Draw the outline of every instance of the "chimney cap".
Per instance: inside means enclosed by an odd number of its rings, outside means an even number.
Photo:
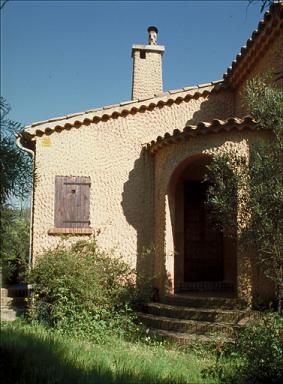
[[[157,33],[158,33],[158,31],[157,27],[153,26],[149,26],[147,30],[148,32],[153,31]]]

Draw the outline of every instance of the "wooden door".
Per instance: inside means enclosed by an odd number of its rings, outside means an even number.
[[[223,234],[213,226],[208,219],[208,209],[205,204],[205,195],[209,184],[196,181],[185,181],[184,184],[184,282],[223,281]]]

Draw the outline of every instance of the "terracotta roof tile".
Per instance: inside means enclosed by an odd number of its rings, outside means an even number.
[[[154,97],[142,99],[143,100],[133,100],[113,105],[105,106],[101,108],[90,110],[84,112],[72,114],[35,123],[25,127],[21,134],[29,138],[36,136],[41,136],[48,131],[50,133],[56,131],[60,131],[63,129],[69,129],[74,126],[78,126],[91,123],[91,122],[96,123],[100,121],[105,121],[111,118],[116,118],[120,116],[125,116],[131,113],[143,112],[149,109],[152,109],[158,106],[169,105],[191,99],[201,97],[205,97],[213,92],[228,88],[223,84],[223,80],[221,80],[216,82],[204,84],[193,87],[187,87],[179,90],[166,92]]]
[[[223,75],[224,80],[212,81],[214,82],[169,91],[150,98],[126,101],[119,104],[111,105],[100,108],[93,109],[78,113],[70,114],[60,117],[37,122],[25,127],[21,133],[28,139],[37,135],[43,135],[46,131],[51,132],[56,130],[69,129],[74,126],[78,126],[87,123],[103,121],[132,113],[141,112],[154,107],[177,102],[181,102],[190,98],[196,98],[231,87],[235,87],[242,82],[253,64],[261,53],[277,34],[282,24],[283,5],[281,0],[280,2],[272,4],[268,12],[265,13],[264,18],[258,25],[258,29],[253,32],[252,36],[248,40],[245,46],[241,48],[240,52],[227,70],[227,73]],[[103,112],[107,109],[107,113]],[[248,60],[249,65],[246,64]]]
[[[228,68],[223,76],[223,79],[234,88],[241,84],[259,58],[261,56],[268,46],[280,32],[283,24],[282,22],[283,16],[283,2],[281,1],[271,5],[269,10],[265,14],[263,20],[259,22],[257,29],[252,33],[251,37],[247,40],[246,45],[241,48],[239,53]]]
[[[122,102],[121,101],[120,106],[123,106],[129,104],[136,103],[136,100],[130,100],[128,101]]]
[[[111,105],[108,105],[103,107],[102,109],[105,110],[119,107],[121,105],[119,104],[115,104]]]
[[[186,125],[183,130],[175,129],[172,134],[167,131],[163,136],[159,136],[154,140],[147,144],[146,147],[150,152],[154,154],[163,147],[170,144],[176,143],[180,141],[185,141],[189,140],[193,136],[206,134],[213,133],[217,133],[221,131],[225,131],[229,132],[233,130],[237,130],[240,131],[245,129],[256,130],[260,129],[261,127],[252,117],[248,116],[243,118],[235,117],[231,117],[225,120],[215,119],[209,122],[201,122],[196,125]]]
[[[184,90],[182,87],[181,89],[177,89],[168,91],[170,93],[168,94],[173,94],[182,92]],[[196,87],[187,87],[188,89],[186,90],[196,89]]]

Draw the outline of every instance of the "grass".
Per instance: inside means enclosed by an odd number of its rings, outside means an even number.
[[[117,337],[103,338],[97,343],[74,339],[46,329],[42,326],[28,324],[22,321],[11,323],[2,323],[1,336],[1,360],[2,364],[1,371],[4,379],[2,384],[130,384],[200,384],[216,383],[211,379],[202,379],[201,370],[205,368],[213,361],[214,357],[210,352],[200,351],[186,351],[160,343],[131,342]]]

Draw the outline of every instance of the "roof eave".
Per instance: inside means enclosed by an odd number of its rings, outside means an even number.
[[[35,123],[24,128],[24,132],[31,138],[56,131],[60,131],[64,129],[78,128],[82,125],[88,125],[92,123],[97,123],[101,121],[106,121],[112,118],[116,118],[120,116],[126,116],[132,113],[143,112],[148,109],[151,110],[156,107],[159,107],[167,104],[168,105],[178,102],[187,101],[194,98],[205,97],[212,93],[227,89],[227,87],[222,80],[212,82],[191,87],[186,87],[181,89],[168,91],[150,98],[130,101],[121,103],[83,112]]]
[[[242,46],[241,50],[223,76],[224,82],[228,84],[233,89],[239,87],[245,80],[257,62],[258,59],[266,49],[276,38],[280,32],[283,24],[282,22],[283,14],[283,5],[282,1],[277,3],[273,3],[270,8],[265,14],[263,19],[259,23],[257,29],[253,32],[251,36],[247,41],[245,46]]]
[[[172,134],[168,133],[168,132],[163,135],[165,136],[158,136],[157,138],[146,145],[147,150],[153,154],[154,154],[167,145],[174,144],[187,141],[193,137],[206,134],[217,133],[223,131],[229,132],[235,130],[241,131],[246,129],[253,130],[257,130],[262,129],[261,125],[250,116],[245,116],[244,118],[232,117],[224,120],[216,119],[209,122],[201,122],[196,125],[186,125],[184,129],[181,132],[179,129],[175,129]]]

